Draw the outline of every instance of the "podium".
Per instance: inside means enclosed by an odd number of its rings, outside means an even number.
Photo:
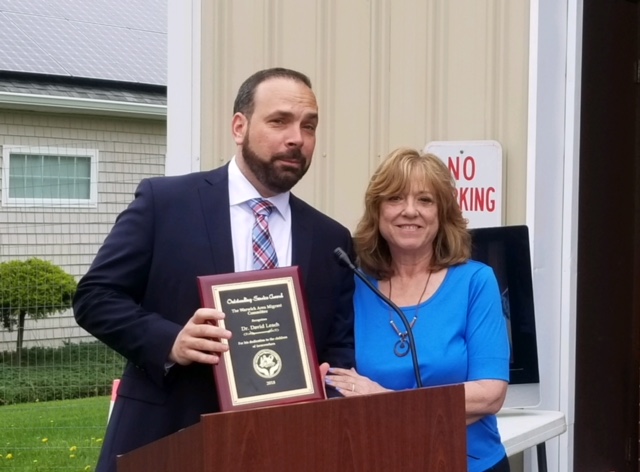
[[[149,470],[160,472],[190,471],[195,472],[234,472],[302,470],[313,472],[337,470],[358,472],[393,471],[453,472],[467,471],[465,410],[463,384],[333,399],[238,411],[202,415],[199,423],[140,448],[118,457],[118,472]]]

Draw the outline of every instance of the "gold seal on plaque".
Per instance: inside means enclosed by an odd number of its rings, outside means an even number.
[[[280,356],[274,351],[270,349],[262,349],[254,356],[253,363],[254,369],[259,376],[268,379],[275,377],[280,373],[282,366],[282,362]]]

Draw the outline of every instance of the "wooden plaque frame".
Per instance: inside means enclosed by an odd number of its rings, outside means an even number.
[[[300,280],[300,272],[297,266],[273,269],[201,276],[197,278],[203,307],[215,308],[224,312],[226,316],[218,325],[232,332],[232,338],[221,342],[228,344],[230,349],[222,355],[219,363],[213,368],[221,411],[231,411],[306,401],[325,399],[325,392],[320,376],[315,345],[304,292]]]

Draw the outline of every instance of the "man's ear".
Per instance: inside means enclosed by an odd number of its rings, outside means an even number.
[[[244,114],[238,112],[233,115],[232,121],[232,133],[234,141],[237,145],[241,145],[244,141],[245,137],[248,127],[248,120]]]

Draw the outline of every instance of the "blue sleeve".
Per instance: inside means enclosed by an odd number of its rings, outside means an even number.
[[[499,289],[493,270],[489,267],[483,265],[471,278],[469,290],[469,308],[466,332],[468,355],[468,379],[472,381],[486,379],[509,380],[509,366],[510,350],[506,322],[503,312]]]

